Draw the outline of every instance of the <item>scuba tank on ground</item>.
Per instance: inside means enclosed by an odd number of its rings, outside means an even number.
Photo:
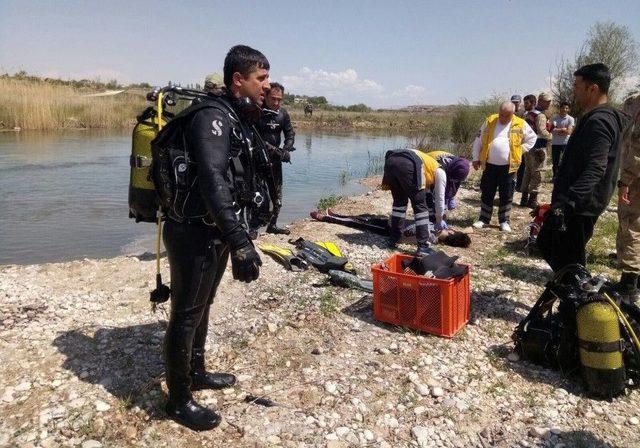
[[[528,315],[517,326],[512,337],[515,342],[515,350],[525,359],[537,364],[560,369],[564,375],[580,371],[589,395],[598,398],[611,398],[623,393],[628,384],[629,377],[637,387],[640,378],[640,342],[636,336],[640,329],[637,324],[638,315],[631,317],[625,305],[619,306],[619,299],[612,289],[612,285],[600,277],[594,277],[581,265],[569,265],[556,273]]]
[[[589,395],[607,398],[618,395],[624,391],[626,383],[625,369],[622,352],[623,348],[617,314],[613,308],[599,297],[595,297],[592,301],[582,304],[578,309],[576,315],[576,321],[579,352],[582,373]]]

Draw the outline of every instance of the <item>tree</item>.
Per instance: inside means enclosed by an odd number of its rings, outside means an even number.
[[[626,93],[618,91],[625,79],[635,73],[637,68],[638,45],[628,27],[610,22],[598,22],[589,28],[586,40],[576,54],[573,60],[563,58],[557,65],[556,75],[553,84],[552,91],[555,102],[567,101],[572,102],[573,74],[582,65],[600,62],[608,66],[611,72],[612,83],[610,90],[610,97],[615,98],[617,93]],[[572,103],[572,113],[576,112],[576,107]]]
[[[638,55],[637,48],[637,44],[627,26],[616,25],[614,22],[598,22],[591,27],[588,33],[588,38],[585,44],[587,50],[583,62],[587,64],[601,62],[608,66],[611,72],[612,83],[620,82],[627,76],[633,73],[637,67],[637,61]]]

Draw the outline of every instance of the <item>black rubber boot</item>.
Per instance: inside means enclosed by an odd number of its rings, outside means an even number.
[[[213,429],[219,425],[221,421],[221,416],[212,410],[198,404],[193,398],[189,390],[189,384],[175,384],[168,374],[167,379],[167,384],[169,391],[169,398],[165,408],[167,415],[178,423],[195,431],[203,431]]]
[[[204,349],[193,349],[191,360],[191,380],[192,378],[191,390],[212,389],[216,390],[231,387],[236,384],[236,378],[233,374],[225,373],[211,373],[206,371],[204,359]]]
[[[200,405],[192,398],[185,402],[178,403],[171,401],[168,402],[165,409],[168,416],[178,423],[195,431],[204,431],[213,429],[219,425],[221,421],[221,416],[212,410]]]
[[[622,272],[620,282],[615,285],[614,288],[621,297],[622,301],[630,305],[640,306],[640,291],[638,288],[638,284],[639,278],[638,274]]]
[[[529,199],[529,194],[524,192],[523,192],[521,196],[521,199],[519,205],[523,207],[526,207]]]
[[[527,207],[535,210],[539,205],[538,200],[537,202],[538,193],[531,193],[528,200],[526,205]]]
[[[290,235],[290,230],[286,228],[280,227],[274,224],[270,224],[266,229],[266,233],[276,234]]]

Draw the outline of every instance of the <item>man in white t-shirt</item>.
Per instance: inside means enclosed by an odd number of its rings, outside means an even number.
[[[554,117],[552,121],[553,125],[552,130],[552,165],[553,179],[555,180],[558,167],[563,153],[566,148],[569,138],[575,126],[575,119],[568,114],[570,107],[569,103],[565,101],[560,103],[559,114]]]
[[[473,165],[475,169],[484,168],[481,180],[481,208],[479,220],[472,225],[479,229],[487,226],[490,222],[493,210],[493,202],[497,190],[499,194],[499,208],[498,217],[501,231],[511,232],[509,219],[515,184],[515,177],[523,155],[533,147],[537,138],[534,130],[522,119],[514,115],[515,109],[513,102],[507,101],[502,103],[498,114],[490,115],[482,126],[473,144],[472,152],[473,156]]]

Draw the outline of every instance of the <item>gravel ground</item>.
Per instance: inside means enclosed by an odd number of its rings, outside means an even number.
[[[451,340],[374,322],[369,295],[328,285],[319,272],[291,273],[265,255],[260,280],[247,286],[233,281],[229,273],[223,279],[211,319],[207,364],[212,369],[234,372],[240,380],[234,389],[195,392],[198,400],[219,410],[225,418],[219,429],[196,434],[164,418],[162,409],[165,393],[161,347],[167,310],[150,311],[147,292],[154,287],[154,261],[150,255],[25,266],[0,266],[0,446],[83,447],[163,446],[414,447],[556,447],[639,446],[640,395],[635,392],[611,402],[587,399],[577,381],[519,360],[512,351],[511,332],[536,299],[551,272],[541,260],[525,256],[521,250],[528,220],[527,210],[516,208],[513,219],[514,232],[506,236],[494,228],[474,232],[470,249],[445,249],[472,265],[472,321]],[[389,257],[384,238],[331,224],[303,221],[291,225],[294,236],[336,241],[362,274],[368,275],[371,264]],[[391,199],[387,192],[375,191],[362,196],[346,199],[335,209],[348,213],[388,213]],[[465,229],[478,216],[478,191],[469,189],[461,191],[461,204],[449,222]],[[272,399],[280,405],[270,408],[242,402],[247,393]],[[259,240],[286,245],[285,238],[268,235]],[[166,258],[162,270],[168,276]]]

